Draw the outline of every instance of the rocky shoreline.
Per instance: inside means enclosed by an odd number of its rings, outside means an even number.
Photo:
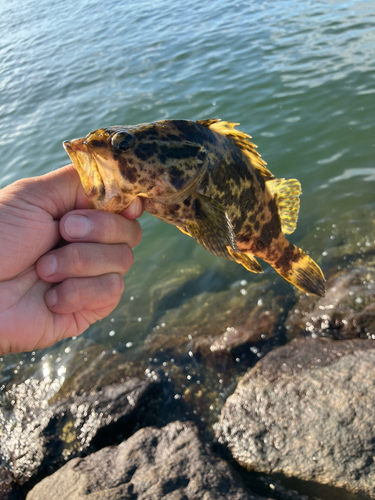
[[[339,246],[329,249],[331,266],[324,268],[328,279],[326,296],[320,299],[283,289],[277,296],[270,281],[261,277],[250,284],[243,280],[228,283],[221,291],[188,298],[178,307],[167,309],[164,318],[167,328],[151,326],[145,345],[150,364],[130,360],[118,353],[111,357],[95,346],[86,354],[93,359],[90,370],[73,374],[56,392],[44,382],[30,379],[8,389],[3,399],[0,426],[1,448],[0,481],[0,500],[40,500],[55,498],[74,500],[129,499],[176,499],[331,500],[375,499],[375,418],[373,408],[375,397],[375,217],[371,214],[369,231],[363,235],[348,233]],[[167,300],[160,289],[153,290],[155,301]],[[207,311],[217,310],[215,322]],[[171,283],[166,289],[168,295],[173,288]]]

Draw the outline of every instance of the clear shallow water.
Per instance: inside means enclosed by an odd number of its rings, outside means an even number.
[[[242,130],[252,135],[271,171],[278,177],[295,177],[300,180],[303,190],[298,228],[290,239],[295,243],[308,239],[320,226],[334,224],[348,213],[360,214],[355,226],[365,230],[365,212],[375,208],[374,186],[375,178],[375,2],[299,2],[295,1],[263,2],[181,1],[106,2],[105,6],[89,0],[58,2],[42,0],[22,0],[0,4],[0,145],[1,157],[0,188],[22,177],[42,174],[70,162],[60,143],[65,140],[83,136],[96,128],[117,124],[132,124],[168,118],[197,119],[215,117],[240,122]],[[268,269],[262,278],[250,274],[235,264],[213,256],[174,228],[145,214],[141,220],[144,234],[142,243],[135,250],[135,264],[125,279],[126,290],[119,306],[110,317],[93,326],[79,339],[65,341],[49,349],[30,354],[10,355],[0,361],[2,385],[32,377],[62,381],[79,365],[84,370],[92,360],[85,354],[90,347],[98,343],[104,351],[125,353],[128,358],[148,363],[150,357],[143,343],[153,329],[167,329],[168,302],[161,299],[164,289],[176,297],[169,305],[175,309],[197,296],[204,301],[208,294],[226,289],[241,299],[241,281],[281,284],[281,278]],[[330,258],[323,253],[333,242],[318,235],[312,250],[313,257],[328,265]],[[194,286],[182,292],[183,275],[187,275]],[[213,320],[218,312],[213,307],[206,312]],[[262,285],[253,305],[262,298]],[[295,293],[291,287],[286,293],[286,300]],[[187,320],[181,314],[181,327]]]

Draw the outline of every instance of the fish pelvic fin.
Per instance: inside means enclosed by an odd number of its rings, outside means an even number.
[[[299,196],[302,192],[300,182],[296,179],[291,179],[287,180],[283,179],[274,179],[266,181],[266,184],[278,206],[281,223],[281,229],[284,234],[292,234],[296,228],[300,204]]]
[[[232,225],[223,206],[212,199],[197,193],[195,196],[195,207],[196,217],[192,220],[186,220],[186,231],[181,231],[190,235],[207,250],[214,254],[232,260],[227,249],[229,247],[238,252],[238,250]]]
[[[277,262],[270,263],[279,274],[286,280],[303,292],[316,295],[322,297],[325,295],[325,278],[319,266],[301,249],[291,244],[285,250],[283,255],[279,258]]]
[[[208,119],[206,120],[200,120],[196,122],[201,125],[227,138],[237,146],[247,157],[254,168],[257,169],[264,179],[265,180],[274,179],[273,175],[266,166],[266,162],[261,158],[260,154],[256,151],[257,146],[248,140],[252,137],[245,133],[234,129],[239,123],[224,121],[217,119]]]
[[[255,273],[264,273],[260,265],[253,255],[246,253],[238,251],[234,251],[231,247],[227,246],[228,253],[233,260],[244,267],[249,271]]]

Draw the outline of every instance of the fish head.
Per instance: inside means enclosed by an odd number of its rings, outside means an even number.
[[[134,142],[134,136],[125,130],[115,131],[108,129],[99,129],[90,133],[86,137],[63,142],[63,145],[78,173],[86,195],[90,201],[90,206],[94,208],[104,208],[111,211],[120,211],[128,206],[137,194],[133,186],[122,179],[120,167],[121,163],[121,158],[132,146]]]
[[[136,196],[153,199],[158,202],[167,204],[182,201],[196,188],[203,175],[203,166],[207,158],[207,150],[197,141],[187,140],[184,133],[175,125],[173,120],[133,126],[115,126],[94,131],[83,138],[64,142],[63,145],[78,172],[84,189],[93,207],[119,212],[128,206]]]

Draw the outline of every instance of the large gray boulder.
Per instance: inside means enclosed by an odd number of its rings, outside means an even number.
[[[301,339],[271,352],[243,377],[233,395],[229,397],[224,406],[216,430],[217,440],[229,448],[233,456],[243,467],[263,473],[280,474],[312,483],[329,485],[375,499],[375,414],[374,410],[375,392],[375,343],[370,340],[355,340],[335,342],[323,339]]]
[[[117,446],[107,447],[85,458],[74,458],[55,473],[38,483],[27,495],[27,500],[48,500],[52,499],[67,500],[169,500],[265,500],[265,498],[247,492],[241,479],[228,463],[214,455],[199,439],[197,428],[190,422],[183,423],[178,421],[172,423],[161,429],[150,427],[141,429],[126,441]]]

